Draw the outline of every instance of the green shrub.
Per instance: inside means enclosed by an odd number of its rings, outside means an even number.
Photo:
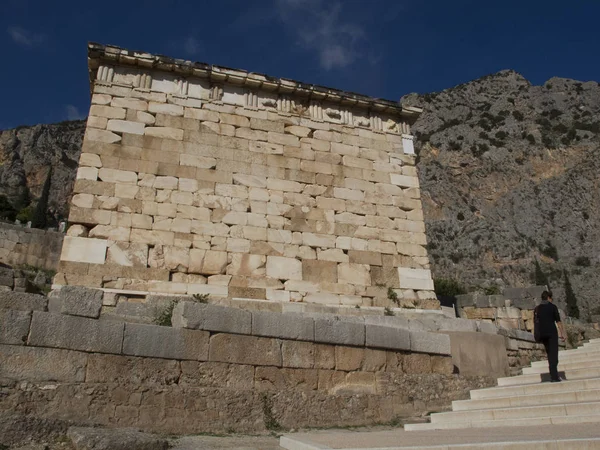
[[[193,294],[193,299],[198,303],[208,303],[209,298],[209,294]]]
[[[15,218],[21,222],[22,223],[26,223],[32,220],[34,212],[34,209],[33,205],[29,205],[21,210],[17,213]]]
[[[524,116],[521,112],[514,110],[512,113],[512,114],[515,119],[515,120],[519,121],[519,122],[524,120]]]
[[[454,296],[459,295],[466,294],[466,290],[462,284],[456,280],[440,278],[441,279],[434,279],[434,289],[436,294],[444,296]]]
[[[400,304],[399,300],[398,295],[394,290],[392,287],[388,287],[387,295],[388,299],[392,301],[394,304],[398,305]]]
[[[575,263],[577,266],[584,267],[589,267],[591,264],[590,258],[589,257],[581,256],[576,258]]]
[[[153,319],[153,323],[160,326],[168,326],[168,327],[172,326],[172,317],[174,308],[178,302],[177,300],[174,300],[162,308],[158,308],[155,310],[155,314]]]

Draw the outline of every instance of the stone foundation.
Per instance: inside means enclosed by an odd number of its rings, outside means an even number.
[[[269,429],[326,426],[368,425],[446,408],[452,400],[466,398],[470,389],[494,384],[490,377],[454,375],[449,337],[443,334],[408,330],[384,323],[372,324],[361,319],[237,310],[202,303],[180,302],[173,313],[173,327],[124,322],[120,320],[99,319],[102,296],[91,290],[64,288],[50,298],[5,292],[0,298],[0,379],[2,383],[0,411],[41,419],[66,421],[84,425],[133,426],[149,431],[173,433],[224,432],[255,432]],[[74,296],[79,291],[79,302]]]
[[[59,263],[64,234],[54,231],[48,231],[23,227],[23,226],[12,225],[0,222],[0,262],[13,266],[27,265],[32,267],[56,271]]]

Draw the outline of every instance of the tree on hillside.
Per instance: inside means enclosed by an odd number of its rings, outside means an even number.
[[[568,274],[568,273],[565,269],[564,272],[565,294],[565,298],[567,306],[567,315],[571,317],[577,318],[581,317],[577,303],[577,299],[573,291],[571,283]]]
[[[37,203],[32,219],[32,228],[40,228],[45,229],[47,222],[47,213],[50,190],[52,170],[52,167],[50,167],[43,187],[41,195]]]
[[[30,205],[31,201],[29,190],[27,186],[22,186],[19,191],[19,193],[16,200],[14,204],[14,209],[18,211],[22,210]]]
[[[535,259],[535,266],[534,279],[535,285],[540,286],[545,286],[549,289],[550,289],[548,277],[547,276],[543,271],[537,259]]]

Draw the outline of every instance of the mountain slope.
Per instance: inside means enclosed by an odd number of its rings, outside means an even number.
[[[598,174],[600,166],[600,86],[595,82],[582,83],[554,77],[542,86],[534,86],[514,71],[503,71],[435,94],[411,95],[402,98],[403,104],[423,106],[425,111],[412,129],[416,135],[422,193],[432,267],[436,277],[457,279],[470,286],[490,286],[490,279],[499,285],[526,285],[532,283],[536,258],[549,278],[551,287],[562,304],[565,270],[571,280],[580,308],[586,314],[600,305],[600,260],[600,191]]]

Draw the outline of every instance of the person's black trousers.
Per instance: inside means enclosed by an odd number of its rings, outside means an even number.
[[[541,340],[544,345],[548,360],[549,368],[550,375],[552,380],[558,380],[559,378],[557,367],[558,365],[558,353],[559,347],[558,340],[558,336],[559,335],[555,334],[549,337],[545,337]]]

